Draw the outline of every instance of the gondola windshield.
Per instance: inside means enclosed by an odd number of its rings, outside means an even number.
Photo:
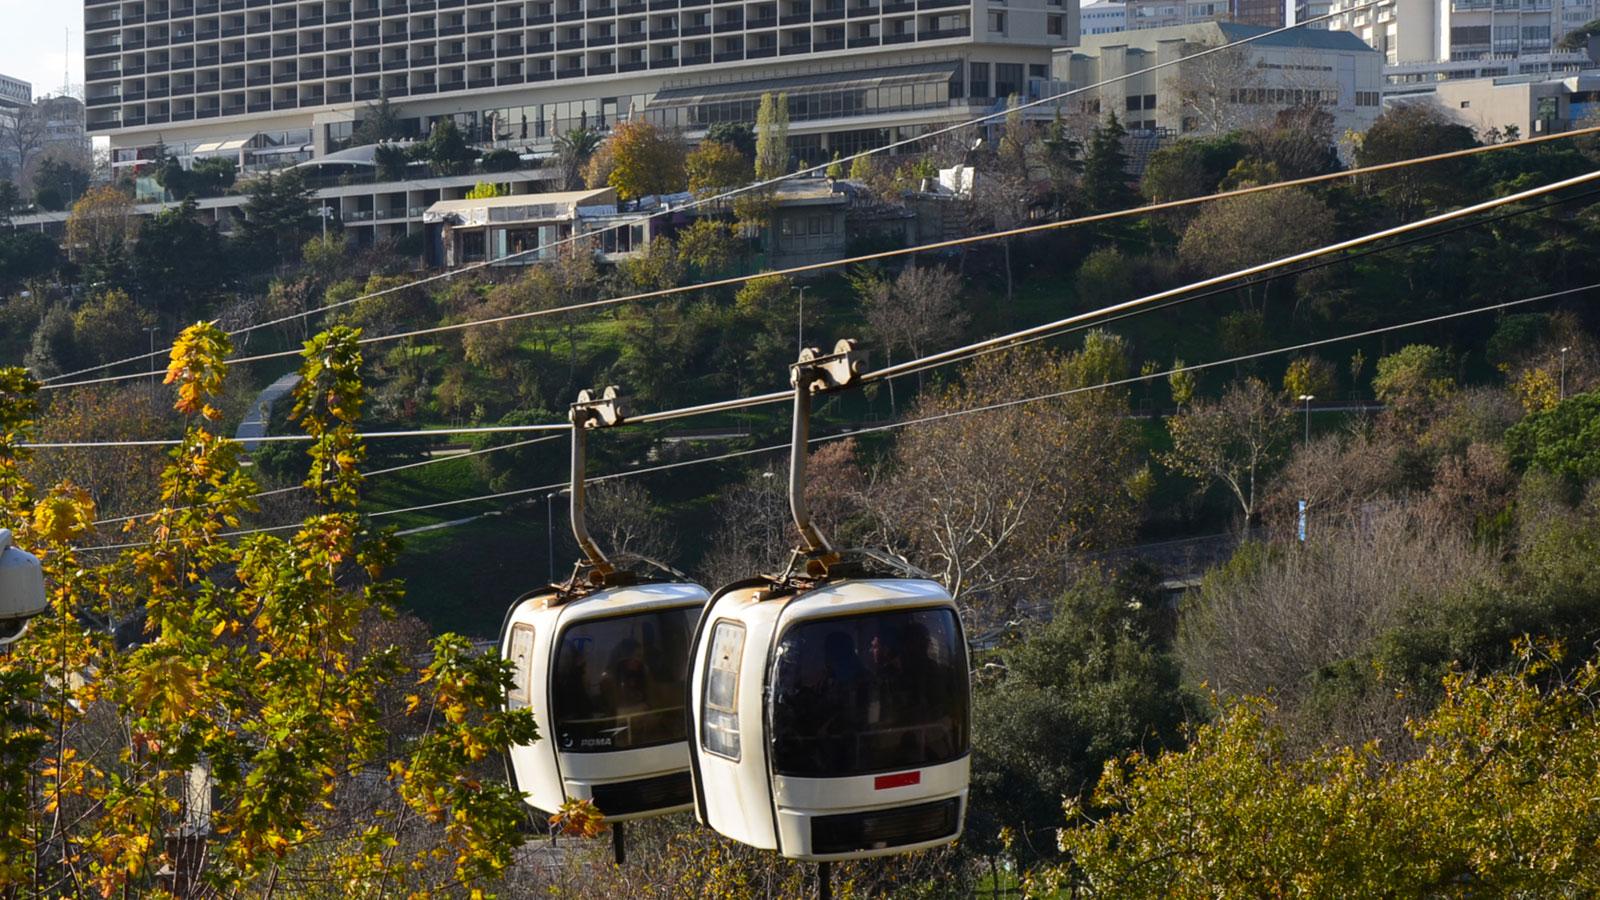
[[[953,762],[968,752],[968,674],[955,611],[939,608],[831,618],[801,623],[788,630],[777,647],[772,666],[771,728],[774,770],[780,774],[805,777],[839,777]]]
[[[684,708],[689,640],[700,611],[699,606],[655,611],[576,623],[566,629],[556,650],[553,711],[557,743],[564,752],[607,752],[640,748],[686,740]]]

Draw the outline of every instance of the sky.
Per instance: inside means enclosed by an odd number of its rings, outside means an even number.
[[[71,81],[75,88],[81,86],[83,53],[83,9],[81,0],[0,0],[0,73],[31,82],[35,97],[48,93],[57,93],[61,90],[65,59],[64,29],[70,29],[70,55]]]

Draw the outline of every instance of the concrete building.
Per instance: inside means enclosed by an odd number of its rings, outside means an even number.
[[[1332,0],[1328,28],[1353,33],[1385,55],[1385,78],[1394,85],[1427,83],[1449,79],[1573,73],[1592,64],[1585,53],[1557,49],[1561,37],[1600,15],[1598,0],[1395,0],[1380,6],[1350,11],[1360,0]]]
[[[1517,134],[1522,137],[1566,131],[1585,123],[1600,124],[1594,119],[1600,112],[1600,70],[1557,77],[1513,76],[1489,79],[1457,79],[1438,83],[1431,95],[1407,98],[1405,102],[1434,102],[1458,121],[1473,128],[1480,136]]]
[[[1116,33],[1125,30],[1127,26],[1127,7],[1125,3],[1108,0],[1095,0],[1080,7],[1080,35],[1084,36]]]
[[[1124,80],[1072,99],[1074,111],[1099,115],[1114,111],[1130,131],[1151,131],[1174,134],[1219,133],[1268,121],[1287,109],[1313,107],[1330,115],[1333,135],[1364,131],[1379,115],[1383,57],[1349,33],[1302,29],[1275,35],[1238,48]],[[1079,47],[1057,52],[1053,71],[1062,88],[1086,85],[1189,55],[1201,47],[1218,46],[1268,31],[1261,27],[1216,22],[1085,37]]]
[[[792,144],[797,155],[822,159],[821,149],[848,153],[982,110],[1048,71],[1050,50],[1076,42],[1077,0],[693,0],[85,0],[88,130],[109,137],[114,167],[138,166],[161,143],[182,157],[205,145],[250,139],[312,158],[347,146],[361,106],[384,95],[399,105],[418,136],[444,116],[454,117],[478,143],[547,152],[556,136],[577,127],[606,128],[620,118],[642,114],[694,135],[717,121],[753,121],[746,95],[753,83],[789,92]]]
[[[1279,28],[1285,24],[1285,0],[1128,0],[1126,18],[1128,29],[1148,29],[1220,21]]]
[[[0,109],[21,107],[32,104],[32,86],[30,82],[25,81],[0,74]]]

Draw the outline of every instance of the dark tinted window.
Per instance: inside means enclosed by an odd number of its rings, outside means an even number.
[[[945,608],[838,617],[793,626],[783,637],[773,658],[771,720],[774,769],[784,775],[829,777],[926,766],[955,760],[968,751],[968,678],[965,649],[953,610]]]
[[[564,630],[556,658],[552,697],[557,746],[566,752],[602,752],[638,748],[685,740],[685,709],[688,644],[700,610],[690,607],[615,617],[576,624]]]

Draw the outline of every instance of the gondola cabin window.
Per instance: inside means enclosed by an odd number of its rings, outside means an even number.
[[[745,635],[744,627],[734,622],[722,621],[715,624],[712,635],[712,648],[704,683],[702,743],[707,751],[738,762],[741,750],[737,706],[739,671]]]
[[[806,777],[841,777],[936,765],[960,759],[969,749],[966,657],[955,612],[948,607],[828,618],[798,623],[784,634],[772,659],[770,713],[774,771],[784,775]]]
[[[690,637],[700,610],[693,606],[579,622],[565,629],[556,654],[552,700],[557,746],[564,752],[609,752],[661,745],[685,740],[686,662]]]
[[[514,684],[507,693],[506,704],[508,709],[513,710],[527,708],[531,701],[532,659],[534,644],[534,627],[526,624],[518,624],[513,627],[509,649],[509,659],[513,666]]]

